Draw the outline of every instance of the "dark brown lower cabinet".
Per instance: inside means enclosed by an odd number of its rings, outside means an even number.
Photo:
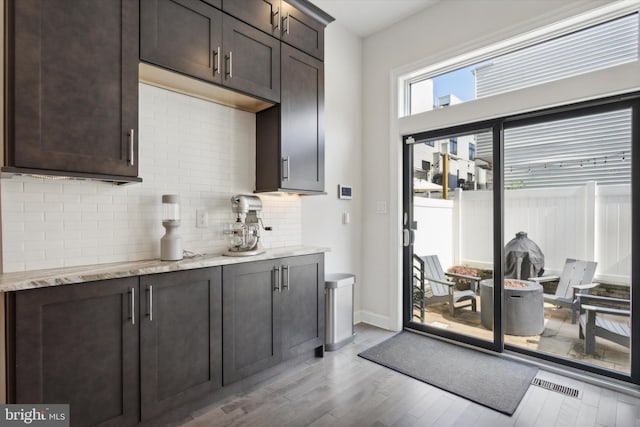
[[[223,383],[229,384],[275,365],[282,361],[323,345],[324,341],[324,255],[318,254],[231,265],[223,267]]]
[[[275,293],[276,270],[274,260],[254,262],[223,266],[223,383],[226,385],[275,365],[280,361],[279,340],[279,318],[276,314],[279,310],[279,302]]]
[[[324,254],[317,254],[231,265],[20,291],[9,294],[9,403],[70,404],[71,426],[132,426],[142,422],[150,426],[166,412],[212,394],[217,389],[299,355],[322,347],[324,342]]]
[[[144,276],[140,277],[141,303],[140,335],[141,339],[141,401],[142,421],[151,419],[166,411],[208,394],[221,387],[221,267],[216,267]]]
[[[137,298],[138,278],[127,278],[15,292],[15,386],[13,391],[15,403],[53,403],[70,404],[71,426],[122,426],[135,425],[139,418],[139,407],[138,350],[139,346]]]
[[[325,336],[325,297],[324,274],[324,255],[311,255],[310,256],[290,257],[282,260],[283,281],[281,314],[282,342],[283,359],[288,359],[314,349],[323,345]]]
[[[15,292],[15,344],[14,399],[9,399],[16,403],[70,403],[71,426],[128,426],[152,419],[167,411],[204,396],[221,387],[221,267],[209,268],[22,291]]]

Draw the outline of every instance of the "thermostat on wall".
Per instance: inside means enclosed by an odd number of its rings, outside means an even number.
[[[338,185],[338,193],[339,199],[352,199],[352,186],[346,185]]]

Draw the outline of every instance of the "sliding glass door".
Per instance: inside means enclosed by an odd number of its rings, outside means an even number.
[[[504,230],[507,239],[512,239],[511,250],[505,247],[505,265],[521,265],[518,271],[505,272],[505,277],[513,278],[513,284],[533,288],[527,292],[520,292],[517,309],[511,318],[508,311],[505,321],[505,345],[529,352],[538,353],[629,375],[631,371],[631,355],[632,227],[632,151],[633,107],[627,103],[613,103],[554,114],[506,121],[504,133]],[[527,321],[542,321],[540,331],[526,334],[509,334],[510,324],[521,319],[535,302],[533,293],[539,293],[544,302],[542,312],[531,313]],[[505,310],[511,301],[510,295],[519,291],[505,289]]]
[[[404,322],[404,326],[497,351],[510,350],[639,384],[640,364],[638,341],[632,339],[640,321],[640,301],[633,298],[637,287],[633,279],[640,274],[640,227],[634,226],[633,213],[640,211],[640,150],[634,149],[640,142],[640,93],[502,118],[487,122],[405,136],[403,141]]]
[[[414,328],[441,333],[448,336],[462,336],[481,345],[493,348],[493,302],[491,297],[480,298],[482,293],[492,294],[494,259],[494,161],[493,157],[494,133],[492,128],[481,127],[446,131],[413,136],[405,138],[405,226],[408,236],[405,258],[405,269],[411,280],[410,304],[411,310],[406,319]],[[485,323],[485,328],[477,327]]]

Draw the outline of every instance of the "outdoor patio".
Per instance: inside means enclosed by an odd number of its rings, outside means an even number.
[[[578,324],[571,324],[571,310],[556,307],[545,302],[544,309],[544,329],[541,335],[527,336],[519,336],[505,335],[505,342],[512,345],[579,361],[605,368],[629,373],[630,368],[629,349],[609,341],[600,338],[596,338],[596,355],[585,355],[584,350],[584,341],[578,337]],[[473,312],[470,308],[456,310],[456,317],[451,317],[447,303],[426,306],[426,324],[436,327],[445,328],[450,331],[487,340],[493,340],[493,331],[487,329],[481,325],[481,309],[480,298],[477,297],[477,312]],[[419,319],[418,312],[413,319]]]

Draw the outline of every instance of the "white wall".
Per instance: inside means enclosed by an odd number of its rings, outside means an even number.
[[[20,177],[0,180],[4,272],[159,258],[160,252],[159,240],[164,233],[161,223],[161,194],[177,194],[181,197],[182,223],[179,232],[183,239],[184,249],[199,253],[221,253],[227,246],[222,232],[224,224],[233,220],[230,201],[231,196],[238,193],[251,194],[255,187],[255,115],[245,112],[140,83],[139,135],[140,175],[143,183],[118,186],[96,181],[65,181]],[[273,226],[273,231],[262,232],[265,248],[301,244],[301,210],[299,196],[260,196],[264,206],[263,218],[265,226]],[[209,228],[195,228],[196,209],[207,209],[209,221]]]
[[[304,244],[324,246],[332,250],[325,255],[325,269],[327,273],[352,273],[356,275],[355,295],[356,320],[358,321],[359,291],[363,285],[361,267],[362,202],[363,198],[362,175],[362,91],[361,87],[362,71],[362,41],[342,27],[338,22],[332,22],[325,31],[325,188],[328,195],[302,197],[302,240]],[[338,200],[338,184],[353,185],[353,200]],[[350,217],[350,224],[343,224],[342,219],[344,213],[348,213]]]
[[[363,46],[363,139],[366,143],[363,153],[363,177],[364,193],[363,208],[364,226],[363,230],[362,319],[382,327],[398,330],[401,326],[400,293],[401,271],[399,265],[401,257],[400,234],[401,222],[400,177],[400,141],[395,121],[397,97],[392,74],[400,69],[407,71],[412,64],[427,66],[500,41],[607,3],[606,1],[588,1],[524,0],[514,1],[492,0],[441,1],[426,10],[365,39]],[[386,212],[382,209],[386,203],[389,208]]]

